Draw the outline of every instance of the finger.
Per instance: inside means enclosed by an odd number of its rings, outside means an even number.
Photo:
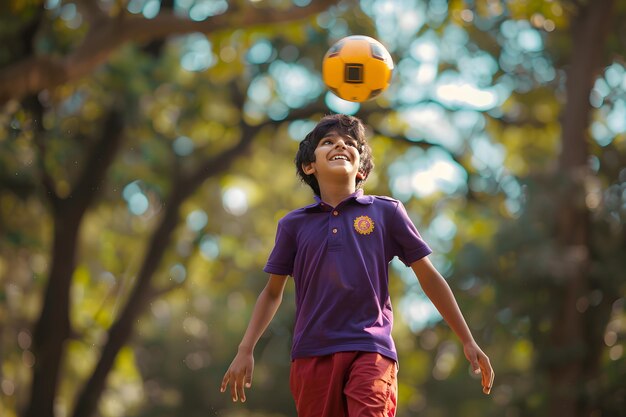
[[[483,392],[488,395],[491,393],[491,389],[493,386],[493,373],[492,373],[488,383],[484,385],[483,386]]]
[[[488,386],[483,386],[483,393],[487,395],[491,394],[490,393],[491,388]]]
[[[479,358],[475,351],[466,351],[465,354],[467,359],[470,363],[471,369],[472,369],[472,373],[476,375],[480,374],[481,371],[479,362]]]
[[[234,377],[231,383],[231,397],[233,402],[236,402],[238,398],[237,395],[237,379],[235,378]]]
[[[245,402],[245,397],[244,384],[243,377],[238,379],[237,392],[241,401],[241,402]]]
[[[482,379],[483,391],[485,394],[489,394],[492,387],[495,375],[491,366],[488,359],[483,362],[482,373]]]
[[[477,359],[476,357],[471,360],[471,366],[474,374],[480,374],[481,372],[480,363],[479,365],[478,357]]]
[[[250,388],[252,384],[252,379],[253,373],[252,369],[246,369],[245,380],[245,386],[246,388]]]
[[[223,378],[220,388],[220,392],[224,393],[228,385],[229,379],[229,372],[226,372]]]
[[[482,375],[482,379],[483,393],[488,394],[490,393],[490,388],[491,390],[489,371],[487,370],[483,370]]]

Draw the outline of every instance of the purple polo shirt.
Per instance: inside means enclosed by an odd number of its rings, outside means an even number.
[[[388,287],[388,265],[395,256],[408,265],[430,254],[431,250],[421,237],[400,201],[387,197],[364,195],[361,189],[334,208],[316,198],[317,203],[292,211],[279,221],[274,248],[264,269],[267,273],[293,276],[295,283],[296,315],[291,358],[320,356],[343,351],[358,351],[377,352],[397,361],[397,354],[391,334],[393,323],[392,307]]]

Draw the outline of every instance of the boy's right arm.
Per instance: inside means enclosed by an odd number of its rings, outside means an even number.
[[[253,351],[256,344],[268,326],[275,314],[282,300],[284,290],[287,280],[287,276],[270,274],[267,284],[260,294],[255,305],[249,324],[240,344],[238,350],[237,354],[225,374],[221,386],[221,392],[225,392],[229,384],[231,385],[231,396],[233,401],[241,399],[242,403],[246,401],[244,388],[250,388],[251,384],[254,365]]]

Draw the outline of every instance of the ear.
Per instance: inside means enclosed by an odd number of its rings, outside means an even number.
[[[314,164],[313,162],[309,162],[311,163],[302,164],[302,168],[303,172],[307,175],[310,175],[315,173],[315,169]]]
[[[356,177],[357,180],[361,180],[362,181],[366,179],[366,174],[362,171],[358,171]]]

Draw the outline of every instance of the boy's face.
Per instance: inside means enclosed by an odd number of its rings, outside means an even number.
[[[335,131],[330,131],[319,141],[314,152],[315,156],[315,161],[303,166],[303,170],[307,175],[314,174],[320,184],[325,179],[331,180],[347,176],[350,180],[354,182],[355,178],[363,178],[363,174],[359,172],[360,162],[360,155],[358,151],[358,142],[353,138],[349,136],[341,136]]]

